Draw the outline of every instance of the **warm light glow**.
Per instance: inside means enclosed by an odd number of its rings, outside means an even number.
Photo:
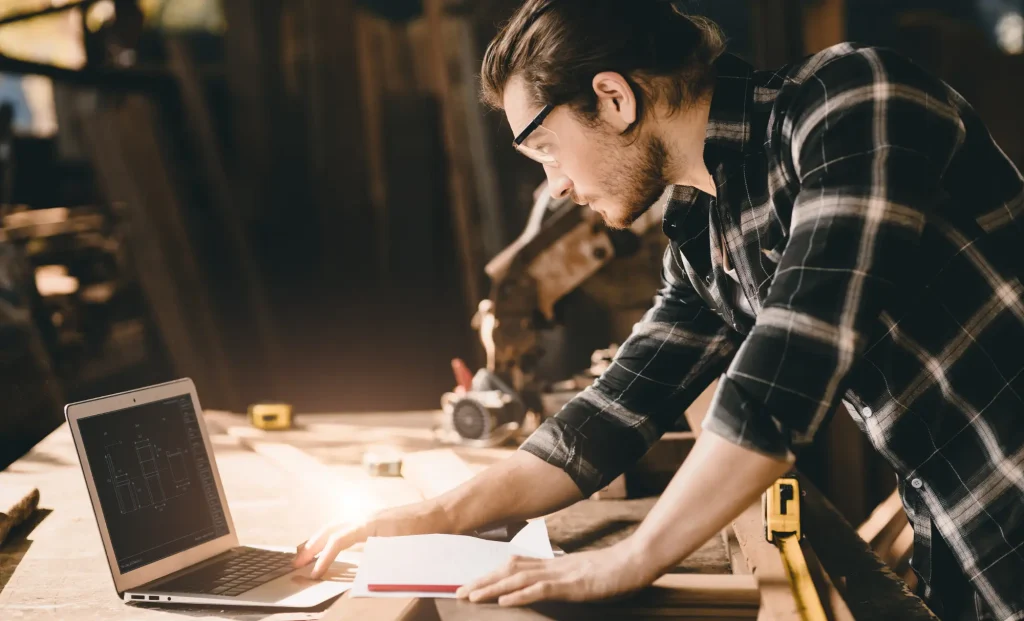
[[[76,292],[79,287],[79,282],[77,278],[68,275],[66,266],[60,265],[48,265],[38,267],[35,272],[35,278],[37,290],[42,297],[46,297],[64,295],[70,295]]]
[[[996,24],[995,32],[998,45],[1006,54],[1016,55],[1024,53],[1024,17],[1020,13],[1010,12],[1002,16]]]
[[[113,0],[101,0],[91,6],[88,10],[86,16],[86,26],[90,32],[97,32],[106,24],[114,19],[116,12]]]

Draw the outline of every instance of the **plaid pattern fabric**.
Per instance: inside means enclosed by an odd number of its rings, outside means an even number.
[[[928,545],[937,532],[947,542],[964,573],[998,620],[1024,619],[1024,253],[1024,182],[969,105],[949,87],[891,51],[843,44],[776,71],[760,72],[728,54],[720,59],[704,155],[717,186],[717,199],[689,187],[670,186],[664,194],[664,229],[671,241],[663,262],[663,288],[606,373],[533,434],[521,448],[566,470],[586,495],[600,488],[638,459],[716,375],[722,374],[704,429],[753,450],[780,457],[810,441],[840,401],[899,474],[899,486],[916,534],[913,566],[927,586],[933,571]],[[738,312],[731,287],[739,287],[757,317]],[[740,283],[724,274],[721,238]]]

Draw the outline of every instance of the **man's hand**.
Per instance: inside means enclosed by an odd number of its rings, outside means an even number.
[[[657,577],[656,572],[642,560],[644,555],[638,551],[634,542],[628,539],[608,548],[572,554],[551,560],[515,557],[503,568],[459,589],[456,595],[474,602],[497,600],[501,606],[521,606],[544,600],[555,600],[576,602],[604,599],[636,590],[650,584]]]
[[[326,572],[340,552],[373,536],[396,536],[439,533],[446,534],[453,532],[453,526],[448,516],[439,503],[429,500],[422,502],[382,511],[366,522],[357,524],[342,523],[326,526],[318,531],[305,542],[297,547],[296,556],[293,562],[294,566],[301,567],[317,559],[310,576],[317,579]]]

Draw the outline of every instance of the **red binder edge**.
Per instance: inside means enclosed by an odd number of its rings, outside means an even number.
[[[370,584],[366,586],[369,592],[419,592],[442,593],[455,593],[461,585],[407,585],[385,584]]]

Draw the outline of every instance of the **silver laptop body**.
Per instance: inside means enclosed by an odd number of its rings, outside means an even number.
[[[311,609],[351,587],[354,566],[337,562],[322,580],[310,579],[311,566],[293,570],[289,561],[295,549],[239,546],[194,384],[190,378],[68,405],[65,409],[117,593],[127,602]]]

